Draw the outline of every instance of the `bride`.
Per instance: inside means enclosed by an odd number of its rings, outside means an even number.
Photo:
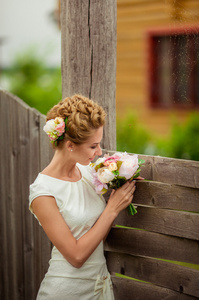
[[[96,157],[102,154],[100,144],[103,134],[103,128],[105,121],[105,112],[101,106],[89,99],[80,95],[75,95],[61,101],[50,110],[47,115],[47,122],[44,128],[50,139],[55,150],[52,160],[46,168],[39,174],[34,182],[30,187],[30,210],[36,217],[54,246],[52,252],[48,270],[42,282],[36,300],[95,300],[100,299],[113,300],[114,298],[111,280],[106,264],[103,247],[103,243],[115,219],[121,210],[125,209],[131,202],[135,188],[135,182],[128,182],[116,191],[112,192],[107,203],[101,195],[96,194],[92,181],[91,168],[88,164]]]

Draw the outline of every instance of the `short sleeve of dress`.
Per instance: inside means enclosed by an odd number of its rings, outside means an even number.
[[[40,196],[53,196],[54,198],[54,195],[50,192],[48,188],[36,179],[34,183],[30,185],[29,192],[29,209],[35,217],[38,220],[36,216],[33,211],[32,206],[31,206],[34,199]]]

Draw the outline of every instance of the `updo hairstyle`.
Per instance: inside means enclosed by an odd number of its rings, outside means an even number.
[[[76,144],[84,144],[93,133],[93,130],[97,129],[105,124],[105,120],[106,114],[102,107],[93,101],[79,94],[76,94],[71,97],[68,97],[62,100],[56,105],[50,109],[50,110],[47,114],[46,121],[60,117],[64,119],[67,117],[68,118],[67,125],[67,129],[64,134],[64,140],[57,140],[57,146],[60,148],[63,142],[68,140]]]

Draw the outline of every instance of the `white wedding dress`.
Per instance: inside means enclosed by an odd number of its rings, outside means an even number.
[[[103,243],[102,241],[96,249],[81,268],[76,268],[71,265],[55,247],[53,247],[48,270],[42,282],[36,300],[114,300],[112,285],[109,272],[108,272],[104,255]],[[78,239],[88,231],[94,224],[104,209],[106,204],[104,198],[96,193],[92,182],[91,167],[77,164],[82,176],[80,180],[76,182],[71,182],[58,179],[40,173],[33,184],[30,187],[30,194],[29,199],[31,213],[32,211],[31,204],[34,199],[39,196],[46,195],[54,197],[58,206],[60,212],[70,229],[75,238]]]

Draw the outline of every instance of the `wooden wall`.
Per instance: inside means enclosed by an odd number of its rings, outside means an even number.
[[[38,172],[42,170],[49,160],[52,154],[46,134],[41,134],[46,117],[28,106],[18,98],[0,89],[0,181],[0,240],[1,244],[0,249],[0,299],[5,300],[31,300],[36,299],[36,295],[41,281],[46,271],[51,250],[51,244],[36,220],[29,211],[28,206],[29,184],[33,182],[37,176]]]
[[[131,109],[145,127],[152,130],[157,134],[166,135],[170,129],[171,117],[174,113],[179,121],[185,120],[190,111],[179,109],[171,110],[151,109],[149,103],[149,97],[148,90],[149,86],[148,77],[148,71],[149,61],[147,43],[147,31],[151,29],[157,29],[164,28],[169,29],[186,26],[189,28],[198,25],[199,11],[199,4],[197,0],[134,0],[117,0],[117,69],[116,92],[116,105],[118,117],[124,117]]]
[[[139,299],[145,300],[166,299],[179,300],[188,299],[199,299],[199,288],[198,284],[199,276],[199,164],[198,162],[159,157],[145,156],[139,156],[147,161],[143,167],[142,174],[147,180],[136,184],[136,190],[133,202],[137,205],[137,209],[138,213],[134,216],[129,216],[126,210],[120,213],[109,235],[105,245],[108,268],[112,275],[116,300],[126,299],[124,300]]]
[[[148,180],[138,183],[134,199],[137,206],[138,214],[130,218],[124,210],[117,218],[105,245],[108,266],[111,273],[116,300],[130,299],[148,300],[171,299],[184,300],[199,299],[199,230],[199,162],[148,156],[139,156],[147,160],[141,174]],[[44,168],[52,156],[52,150],[47,137],[43,132],[45,117],[35,110],[29,107],[16,97],[0,89],[0,180],[1,184],[0,195],[0,299],[7,300],[35,300],[40,283],[47,269],[51,250],[51,244],[36,220],[29,211],[28,206],[29,184],[33,182],[40,170]],[[184,262],[185,265],[173,264],[170,260]],[[129,277],[124,279],[121,275]]]

